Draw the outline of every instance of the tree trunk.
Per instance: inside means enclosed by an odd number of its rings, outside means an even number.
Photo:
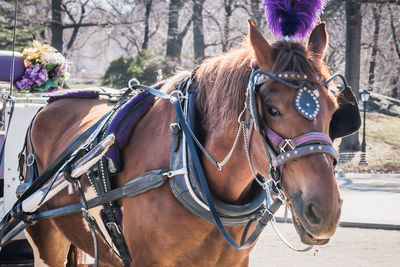
[[[372,6],[372,9],[375,27],[374,29],[373,42],[371,55],[369,72],[368,83],[368,90],[373,91],[373,87],[375,80],[375,76],[376,58],[378,50],[378,45],[380,26],[380,21],[381,15],[382,5],[379,5],[378,9],[374,6]]]
[[[194,52],[194,57],[197,62],[201,61],[204,57],[205,55],[204,53],[205,47],[203,29],[203,14],[202,16],[203,6],[205,0],[193,0],[193,30]]]
[[[361,11],[361,3],[356,0],[350,0],[346,2],[346,42],[345,65],[345,75],[349,83],[352,88],[353,93],[359,98],[359,90],[360,68],[361,33],[362,20]],[[356,151],[360,149],[360,143],[358,137],[358,130],[357,132],[349,136],[343,138],[339,148],[340,152],[351,152]]]
[[[179,38],[179,24],[178,26],[179,18],[179,11],[183,6],[183,0],[170,0],[169,10],[168,17],[168,33],[167,42],[166,57],[179,62],[180,58],[182,43],[182,39]]]
[[[75,28],[74,26],[73,33],[71,35],[69,42],[67,43],[66,50],[68,51],[72,48],[73,44],[75,41],[78,35],[78,33],[80,28],[81,27],[77,26]]]
[[[397,54],[397,55],[400,60],[400,45],[399,45],[396,33],[396,28],[394,24],[394,18],[392,10],[389,4],[388,9],[389,7],[390,17],[390,25],[393,39]]]
[[[263,18],[263,11],[264,9],[261,10],[261,0],[250,0],[251,10],[251,18],[257,27],[259,27],[261,26],[261,22]]]
[[[389,4],[388,7],[390,15],[390,26],[394,44],[398,58],[400,59],[400,47],[398,39],[396,33],[396,28],[394,24],[394,19],[393,12]],[[400,98],[399,94],[400,92],[398,84],[400,73],[400,68],[398,65],[397,70],[397,75],[392,76],[392,83],[393,87],[391,91],[391,96],[394,98]]]
[[[149,39],[149,22],[151,10],[152,4],[152,0],[148,0],[146,1],[145,2],[145,23],[144,34],[144,38],[142,46],[142,49],[148,49]]]
[[[221,40],[222,46],[222,52],[226,52],[229,48],[229,41],[230,23],[230,19],[232,15],[233,10],[232,9],[233,0],[224,0],[225,17],[224,22],[223,36],[223,40]]]
[[[53,0],[51,1],[52,7],[51,5],[52,13],[52,20],[50,25],[51,35],[51,45],[55,48],[61,53],[62,53],[63,49],[63,32],[62,15],[62,11],[61,6],[62,0]]]

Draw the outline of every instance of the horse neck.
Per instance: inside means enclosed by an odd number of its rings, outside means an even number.
[[[214,165],[203,155],[203,164],[209,185],[214,197],[226,202],[234,204],[240,204],[246,202],[248,199],[250,190],[253,180],[247,161],[243,137],[241,136],[228,162],[227,162],[219,172]],[[224,131],[224,133],[215,133],[215,131],[209,131],[207,134],[207,138],[205,141],[205,149],[219,162],[221,162],[229,152],[234,142],[236,135],[236,131],[239,125],[237,125],[237,128],[230,131]]]

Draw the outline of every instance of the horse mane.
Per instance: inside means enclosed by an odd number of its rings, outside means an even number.
[[[204,128],[222,129],[232,129],[232,124],[230,128],[225,127],[231,124],[232,120],[236,120],[243,107],[248,80],[251,72],[251,65],[252,53],[249,47],[243,45],[238,48],[233,49],[224,54],[207,59],[200,65],[197,71],[196,77],[199,83],[197,99],[197,106],[202,114]]]
[[[224,54],[206,59],[199,67],[196,73],[196,77],[199,84],[197,99],[197,106],[202,115],[203,120],[202,124],[205,129],[214,129],[214,131],[219,132],[230,130],[235,131],[237,127],[237,119],[244,106],[245,95],[249,77],[251,73],[251,65],[254,59],[254,52],[250,45],[245,41],[240,47],[232,49]],[[321,78],[325,79],[330,75],[326,64],[317,59],[315,55],[307,49],[303,44],[284,41],[279,41],[272,44],[274,65],[270,71],[274,73],[280,73],[284,71],[293,71],[307,75],[312,82],[321,82]],[[336,100],[328,94],[334,104]]]

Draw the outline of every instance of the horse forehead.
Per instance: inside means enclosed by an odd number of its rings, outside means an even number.
[[[278,82],[275,81],[270,83],[266,83],[265,85],[260,88],[261,92],[261,94],[264,98],[269,99],[274,102],[277,103],[282,103],[286,105],[292,102],[293,99],[297,91],[296,89],[287,86]]]

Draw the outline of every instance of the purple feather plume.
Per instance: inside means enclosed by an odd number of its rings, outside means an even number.
[[[271,31],[275,35],[283,37],[288,36],[291,38],[304,38],[319,19],[320,14],[325,6],[327,1],[325,0],[264,0],[263,7],[264,5],[268,24]]]

